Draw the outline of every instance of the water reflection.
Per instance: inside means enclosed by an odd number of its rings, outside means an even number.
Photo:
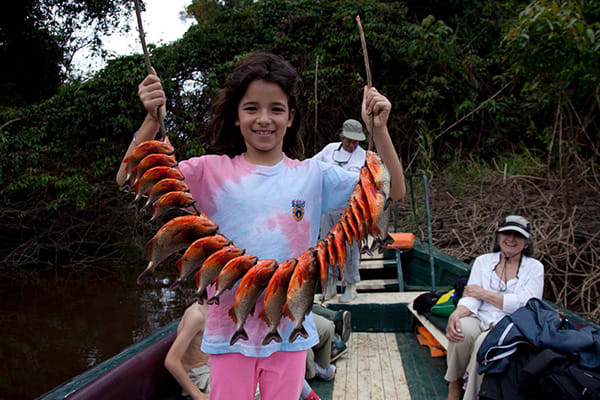
[[[73,376],[111,357],[181,315],[186,305],[187,296],[167,289],[168,282],[138,287],[135,283],[136,272],[129,277],[98,280],[80,279],[58,280],[53,277],[35,285],[0,284],[0,301],[4,308],[0,316],[1,337],[0,349],[0,398],[29,399],[40,395]]]

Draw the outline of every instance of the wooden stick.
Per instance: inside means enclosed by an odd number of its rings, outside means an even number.
[[[356,18],[357,23],[363,51],[364,61],[366,70],[367,80],[367,85],[370,89],[372,86],[372,79],[367,48],[366,41],[359,14]],[[372,150],[373,146],[374,117],[372,113],[369,121],[370,127],[370,131],[368,143],[368,150]]]
[[[317,130],[318,120],[318,98],[317,94],[318,84],[317,75],[318,77],[318,71],[319,57],[317,54],[316,58],[315,67],[314,88],[315,116],[314,124],[315,140],[315,152],[317,151],[316,146],[318,138]]]
[[[147,47],[145,39],[145,34],[143,28],[141,16],[141,12],[138,0],[134,0],[137,20],[139,33],[143,51],[145,63],[146,65],[148,74],[154,74],[150,61]],[[164,122],[164,116],[160,107],[159,107],[157,111],[160,127],[161,138],[163,141],[166,137],[166,130]]]

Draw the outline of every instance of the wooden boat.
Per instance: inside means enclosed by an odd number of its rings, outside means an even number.
[[[417,325],[423,325],[435,337],[442,347],[447,348],[447,341],[444,335],[446,319],[429,315],[420,315],[412,310],[412,300],[425,291],[451,288],[458,277],[467,276],[471,270],[469,265],[433,248],[430,241],[415,240],[413,245],[389,250],[379,257],[364,257],[360,264],[361,281],[358,286],[359,296],[350,303],[327,302],[327,307],[334,309],[345,309],[351,311],[353,332],[348,344],[350,351],[336,361],[337,371],[335,379],[331,382],[313,380],[309,382],[321,399],[423,399],[444,398],[448,392],[443,376],[446,368],[445,357],[431,358],[429,348],[420,345],[414,332]],[[93,368],[67,381],[37,399],[177,399],[181,397],[179,386],[162,364],[175,335],[178,321],[174,321],[153,334]],[[600,327],[568,311],[552,305],[574,321]],[[428,217],[427,218],[428,236],[432,236]],[[426,180],[423,176],[427,201]],[[315,301],[321,296],[316,294]]]

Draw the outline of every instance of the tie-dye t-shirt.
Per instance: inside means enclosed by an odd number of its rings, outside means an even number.
[[[199,209],[219,225],[219,232],[234,242],[236,246],[261,259],[274,259],[280,262],[300,255],[307,249],[316,244],[321,213],[343,206],[347,201],[358,179],[358,174],[312,159],[301,161],[291,159],[285,156],[278,164],[269,167],[251,164],[241,155],[231,158],[227,156],[208,155],[183,161],[179,165]],[[309,335],[306,339],[299,336],[292,344],[287,340],[293,328],[293,321],[286,317],[282,318],[278,329],[283,339],[282,343],[272,342],[264,347],[261,343],[269,328],[258,316],[263,309],[264,291],[258,298],[254,312],[245,322],[244,328],[248,334],[249,340],[239,340],[232,347],[228,344],[237,327],[228,315],[238,283],[234,287],[219,296],[220,304],[209,305],[207,321],[201,351],[212,354],[237,352],[252,357],[266,357],[277,351],[296,351],[308,349],[318,343],[318,337],[311,313],[305,318],[304,327]],[[208,289],[209,299],[216,291],[212,284]]]

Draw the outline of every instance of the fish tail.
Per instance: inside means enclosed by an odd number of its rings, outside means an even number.
[[[243,327],[242,327],[235,332],[230,341],[230,345],[231,345],[235,344],[238,340],[242,339],[244,340],[248,340],[248,336],[246,332]]]
[[[282,343],[282,339],[278,331],[276,329],[273,331],[271,331],[267,333],[262,342],[263,346],[268,344],[272,341],[274,340],[278,343]]]
[[[153,270],[154,270],[152,261],[151,263],[150,261],[147,267],[137,278],[137,283],[140,284],[152,278],[154,274]]]
[[[177,278],[169,287],[169,290],[181,289],[181,288],[183,281],[181,278]]]
[[[294,342],[298,336],[302,336],[303,338],[307,338],[308,334],[304,328],[302,324],[300,326],[293,329],[290,335],[289,340],[290,343]]]
[[[203,305],[205,300],[207,300],[207,295],[205,287],[204,289],[200,290],[199,290],[195,293],[194,297],[198,303],[198,304]]]

